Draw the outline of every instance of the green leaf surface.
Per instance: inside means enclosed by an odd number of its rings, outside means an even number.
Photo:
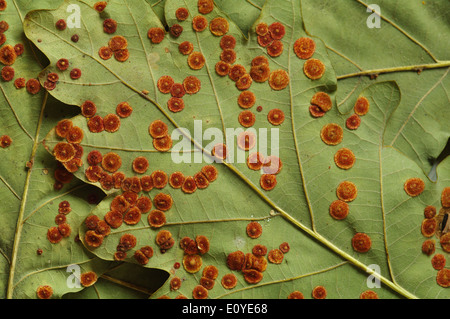
[[[81,242],[52,245],[43,236],[36,242],[43,243],[52,251],[51,267],[33,261],[20,263],[9,287],[9,297],[35,297],[36,286],[50,277],[58,298],[70,291],[66,284],[65,266],[75,263],[95,271],[101,277],[95,286],[67,298],[145,298],[155,290],[158,280],[140,281],[140,271],[164,270],[168,279],[151,298],[193,296],[193,291],[200,283],[204,266],[215,265],[219,272],[213,289],[208,291],[208,298],[287,298],[292,291],[301,291],[308,300],[316,286],[325,286],[328,298],[358,298],[362,292],[372,289],[382,298],[449,298],[448,289],[439,286],[436,281],[437,272],[421,248],[425,238],[421,232],[424,208],[432,204],[439,209],[442,190],[450,184],[450,163],[448,158],[437,167],[437,182],[428,180],[427,157],[437,157],[446,141],[449,132],[434,123],[445,123],[444,117],[431,119],[429,133],[421,133],[411,125],[413,119],[423,124],[422,114],[430,102],[435,112],[444,110],[446,73],[444,45],[437,34],[430,38],[418,28],[408,27],[409,14],[428,23],[427,14],[416,16],[414,6],[395,23],[397,6],[382,3],[384,22],[376,37],[393,40],[389,51],[403,53],[380,55],[387,47],[362,34],[368,30],[354,27],[356,21],[365,26],[366,6],[361,1],[347,1],[341,6],[332,2],[290,1],[244,2],[241,10],[227,2],[217,1],[218,8],[205,15],[208,21],[221,15],[229,21],[228,35],[236,37],[237,62],[249,70],[253,57],[266,55],[271,70],[282,69],[289,73],[290,84],[281,91],[272,90],[268,83],[252,83],[250,89],[256,96],[254,129],[279,129],[279,143],[269,145],[268,154],[278,153],[283,163],[275,189],[266,192],[260,185],[261,171],[252,171],[235,157],[213,164],[219,173],[217,180],[189,195],[169,186],[138,194],[154,199],[158,193],[170,194],[174,205],[165,214],[168,222],[161,228],[151,228],[144,213],[137,225],[122,225],[105,237],[99,248],[90,247],[85,237],[87,229],[83,221],[90,214],[103,218],[111,209],[111,201],[123,192],[119,189],[103,190],[108,195],[94,208],[82,199],[86,189],[101,188],[100,184],[87,181],[85,171],[88,167],[87,154],[94,150],[117,153],[122,159],[121,171],[128,177],[136,176],[131,164],[136,157],[143,156],[151,163],[147,174],[160,169],[169,174],[179,170],[186,176],[194,176],[207,162],[193,162],[200,149],[208,153],[212,142],[202,135],[212,129],[224,133],[227,128],[239,128],[238,116],[242,110],[236,102],[240,93],[231,79],[216,75],[215,66],[220,58],[219,38],[208,31],[194,32],[191,18],[199,14],[196,0],[152,2],[148,1],[111,1],[101,15],[92,8],[93,2],[66,0],[58,9],[33,11],[27,15],[24,25],[26,35],[49,59],[50,65],[39,74],[43,84],[50,72],[57,72],[60,80],[50,94],[72,112],[86,100],[94,101],[99,116],[115,113],[117,104],[126,101],[133,107],[132,116],[122,119],[118,132],[90,133],[85,116],[61,113],[84,131],[82,165],[75,175],[74,188],[60,196],[74,202],[77,208],[71,213]],[[53,220],[51,183],[39,184],[45,177],[30,174],[30,200],[36,208],[18,219],[25,219],[24,228],[9,236],[18,246],[12,254],[16,260],[24,260],[34,248],[26,243]],[[238,250],[248,254],[256,244],[263,244],[270,250],[278,248],[284,241],[291,247],[279,265],[269,262],[260,282],[250,285],[240,271],[231,271],[227,265],[227,255]],[[168,95],[158,92],[157,81],[162,75],[171,75],[178,84],[192,74],[202,81],[198,94],[184,95],[185,109],[175,114],[167,108]],[[171,133],[180,127],[191,133],[182,154],[176,154],[177,140],[170,152],[157,152],[147,129],[154,120],[164,120]],[[260,21],[269,24],[279,21],[286,27],[283,55],[271,58],[256,40],[255,27]],[[304,62],[294,54],[294,41],[303,36],[313,37],[317,47],[313,57],[321,60],[327,69],[320,80],[309,80],[302,71]],[[127,39],[130,56],[126,62],[100,59],[98,49],[107,45],[112,35],[104,33],[102,23],[106,17],[118,21],[117,34]],[[207,236],[210,244],[199,271],[191,275],[183,265],[184,252],[179,245],[183,237],[194,238],[199,235]],[[344,220],[334,220],[329,213],[330,204],[337,199],[336,189],[342,181],[352,181],[358,188],[357,198],[349,203],[350,213]],[[357,130],[346,129],[345,122],[357,97],[367,97],[371,109]],[[82,24],[76,32],[81,39],[75,43],[71,40],[74,30],[57,31],[55,21],[68,18],[67,6],[79,5]],[[416,75],[391,69],[420,64],[439,68],[434,70],[424,69],[420,80],[439,79],[433,91],[415,82],[416,91],[408,85]],[[146,35],[150,27],[163,27],[162,19],[169,27],[178,22],[184,28],[179,39],[167,34],[160,44],[152,44]],[[328,92],[334,107],[321,118],[313,118],[309,112],[311,98],[318,91]],[[185,55],[179,53],[178,46],[181,41],[192,41],[195,51],[204,54],[206,64],[199,70],[190,69]],[[121,237],[127,233],[135,236],[138,244],[128,253],[124,263],[110,270]],[[320,130],[331,122],[343,127],[344,140],[337,146],[326,145],[321,139]],[[349,170],[338,169],[333,156],[342,146],[351,149],[356,157],[355,165]],[[49,122],[44,148],[38,155],[50,161],[54,146],[62,141],[51,128],[57,121]],[[352,238],[357,232],[370,235],[372,246],[367,253],[358,253],[352,247]],[[426,190],[417,197],[408,196],[402,187],[409,178],[421,178]],[[176,244],[166,251],[160,250],[155,241],[160,229],[170,231]],[[71,69],[80,68],[83,76],[76,80],[54,66],[61,57],[69,59]],[[351,73],[374,69],[389,69],[391,74],[379,77],[374,83]],[[142,246],[152,246],[154,253],[145,266],[138,265],[133,253]],[[273,127],[267,120],[268,111],[279,108],[286,115],[283,124]],[[264,229],[260,238],[252,239],[246,234],[246,226],[254,220]],[[234,289],[224,289],[220,280],[227,273],[235,274],[238,282]],[[248,5],[261,12],[256,19],[238,19]],[[189,19],[177,22],[175,11],[180,5],[189,9]],[[224,134],[228,149],[236,151],[236,136]],[[337,19],[316,19],[318,14],[343,19],[338,28],[329,28]],[[183,279],[179,290],[171,289],[170,282],[175,276]],[[185,154],[192,162],[177,164],[174,159]],[[380,281],[380,288],[369,287],[370,275]],[[436,253],[448,256],[436,239]],[[200,135],[195,133],[195,121],[201,122]],[[408,150],[399,143],[411,138]],[[351,31],[359,36],[341,39]],[[366,51],[376,43],[379,51]],[[427,100],[435,95],[439,101],[432,103]],[[398,142],[392,140],[393,132],[398,134]],[[160,18],[164,4],[164,19]],[[445,12],[445,6],[436,12]],[[432,136],[437,142],[431,145]]]

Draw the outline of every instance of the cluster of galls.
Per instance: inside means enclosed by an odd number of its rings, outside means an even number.
[[[439,253],[435,254],[436,248],[436,241],[430,237],[436,236],[439,239],[442,250],[446,253],[450,253],[450,186],[443,189],[441,196],[441,207],[438,214],[435,206],[431,205],[426,206],[424,210],[424,219],[422,222],[421,229],[422,235],[428,239],[423,242],[422,247],[422,252],[429,256],[434,255],[431,260],[432,267],[437,270],[436,283],[442,287],[450,287],[450,268],[445,268],[446,264],[446,258],[444,254]]]
[[[201,88],[201,81],[197,77],[193,76],[189,76],[184,79],[182,83],[176,83],[170,75],[164,75],[157,80],[157,86],[160,92],[164,94],[170,94],[171,96],[167,103],[168,109],[172,112],[176,113],[181,111],[184,109],[185,105],[183,98],[186,94],[193,95],[199,92]]]
[[[55,128],[55,132],[58,137],[66,141],[57,143],[53,150],[53,154],[56,160],[60,163],[62,167],[58,167],[55,171],[55,178],[57,182],[55,185],[55,189],[60,189],[65,184],[69,183],[72,179],[72,174],[76,172],[83,164],[82,158],[83,154],[83,147],[79,144],[83,141],[84,133],[80,127],[74,125],[71,120],[66,119],[60,121]]]
[[[6,21],[2,20],[0,23],[0,46],[2,46],[0,49],[0,61],[4,66],[1,71],[1,76],[3,81],[8,82],[13,80],[15,76],[15,69],[11,66],[15,63],[16,59],[24,53],[24,45],[21,43],[16,44],[13,46],[9,44],[3,46],[7,40],[6,32],[9,30],[9,25]],[[23,77],[15,78],[14,85],[16,89],[20,89],[26,87],[28,93],[33,95],[37,94],[41,90],[41,86],[38,80],[34,78],[27,80]],[[6,4],[6,0],[4,3]]]
[[[63,201],[59,203],[58,212],[55,218],[55,223],[57,226],[50,228],[47,232],[47,239],[53,244],[59,243],[62,239],[70,236],[71,232],[71,226],[67,222],[67,216],[72,210],[69,201]]]
[[[255,284],[260,282],[263,278],[263,273],[266,269],[269,262],[275,264],[281,264],[284,259],[284,255],[290,251],[290,245],[286,242],[284,242],[277,248],[272,249],[268,252],[267,246],[260,244],[256,244],[252,249],[252,253],[245,253],[239,250],[228,254],[226,262],[227,265],[230,270],[242,272],[245,281],[250,284]],[[249,223],[246,227],[246,232],[249,237],[253,239],[259,238],[262,234],[262,227],[260,223],[254,221]],[[234,275],[229,273],[227,277],[222,279],[222,284],[226,289],[230,289],[234,288],[238,281],[233,280]]]

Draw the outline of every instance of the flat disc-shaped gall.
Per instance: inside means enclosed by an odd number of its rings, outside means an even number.
[[[272,57],[276,57],[280,56],[283,52],[284,46],[282,42],[278,40],[274,40],[272,43],[267,46],[267,53]]]
[[[312,58],[307,60],[304,64],[303,70],[305,75],[309,78],[313,80],[321,79],[324,74],[326,69],[325,66],[321,60],[315,59]]]
[[[107,19],[105,19],[103,23],[103,31],[108,34],[112,34],[116,32],[118,23],[113,19],[109,18]]]
[[[269,77],[269,84],[272,89],[277,91],[285,89],[289,84],[290,81],[288,73],[285,71],[280,69],[272,72]]]
[[[155,44],[158,44],[162,42],[165,36],[165,32],[164,29],[156,27],[155,27],[148,29],[147,35],[151,42]]]
[[[445,268],[440,270],[439,270],[436,276],[436,281],[439,286],[446,288],[450,287],[450,270],[449,268]]]
[[[262,234],[262,227],[260,223],[256,222],[250,222],[246,227],[246,232],[249,237],[254,239],[260,237]]]
[[[431,219],[425,219],[422,221],[421,228],[421,232],[424,237],[431,237],[436,233],[437,227],[437,222],[435,218]]]
[[[127,118],[128,117],[132,114],[133,110],[133,109],[129,103],[127,102],[122,102],[118,104],[116,108],[116,113],[119,117],[123,118]]]
[[[188,55],[193,52],[194,47],[192,43],[188,41],[183,41],[185,42],[180,43],[178,47],[180,53],[184,55]]]
[[[313,105],[317,105],[321,110],[325,112],[329,111],[332,107],[332,101],[330,96],[325,92],[319,92],[315,93],[310,102]]]
[[[123,214],[117,211],[110,211],[105,214],[104,219],[109,226],[114,229],[116,229],[120,227],[122,225],[123,221]]]
[[[57,135],[58,136],[62,138],[65,138],[68,133],[73,126],[73,122],[71,120],[67,119],[62,119],[64,120],[59,121],[56,126],[55,128],[55,132]]]
[[[94,9],[98,12],[100,13],[104,11],[107,5],[107,2],[105,1],[99,1],[94,4]]]
[[[253,92],[249,91],[244,91],[239,95],[238,100],[238,105],[242,108],[246,109],[250,108],[255,104],[256,100],[255,94]]]
[[[75,152],[76,154],[75,148],[69,143],[61,142],[56,145],[53,150],[53,153],[56,159],[60,162],[67,162],[71,160],[75,157]]]
[[[57,61],[56,65],[59,70],[64,71],[68,69],[69,67],[69,61],[67,59],[63,58]]]
[[[197,188],[202,189],[204,189],[208,187],[209,185],[209,181],[206,177],[202,172],[197,172],[193,177],[197,186]]]
[[[267,191],[273,190],[277,184],[277,180],[275,175],[271,174],[263,174],[260,179],[260,187]]]
[[[312,293],[312,297],[315,299],[325,299],[327,295],[327,290],[322,286],[317,286],[313,289]]]
[[[142,195],[144,196],[139,197],[136,202],[136,207],[144,214],[149,212],[152,206],[152,202],[150,198],[146,196]]]
[[[154,228],[159,228],[165,225],[166,221],[166,217],[164,212],[160,210],[154,210],[150,212],[147,218],[149,225]]]
[[[132,165],[133,171],[139,174],[144,174],[147,170],[149,166],[149,162],[148,161],[145,157],[141,156],[134,158]]]
[[[175,82],[174,81],[172,77],[167,75],[164,75],[159,78],[157,82],[157,86],[160,92],[164,94],[167,94],[171,92],[171,89]]]
[[[167,135],[168,133],[168,126],[163,121],[159,120],[156,120],[152,122],[149,127],[149,134],[154,138],[161,138]]]
[[[173,204],[173,200],[171,196],[169,194],[159,193],[153,198],[154,204],[155,207],[159,210],[163,211],[167,211],[171,208]]]
[[[325,125],[322,129],[320,133],[321,138],[324,143],[328,145],[337,145],[341,143],[343,138],[343,130],[338,124],[332,123],[330,123]]]
[[[288,296],[287,299],[304,299],[304,294],[299,291],[295,291],[291,292]]]
[[[450,187],[445,187],[442,192],[441,195],[441,203],[444,208],[450,208]]]
[[[214,7],[214,1],[212,0],[198,0],[197,6],[198,8],[198,12],[205,15],[213,11]]]
[[[208,295],[208,291],[206,288],[201,285],[198,285],[193,289],[192,294],[193,299],[207,299]]]
[[[65,20],[64,19],[60,19],[55,23],[55,27],[59,30],[62,31],[66,29],[67,28],[67,24]]]
[[[202,259],[200,255],[185,255],[183,258],[183,265],[185,270],[190,273],[195,273],[199,271],[201,269],[202,265]]]
[[[268,258],[269,262],[276,264],[281,264],[284,258],[284,253],[279,249],[271,249],[268,254]]]
[[[251,77],[255,82],[262,83],[268,80],[270,76],[270,69],[268,64],[264,63],[256,65],[255,65],[251,67],[250,71],[250,75]]]
[[[8,66],[6,66],[2,68],[1,72],[1,76],[4,81],[11,81],[14,77],[15,72],[13,67]]]
[[[352,168],[355,163],[355,156],[353,152],[350,149],[346,148],[342,148],[335,153],[334,159],[335,163],[339,168],[347,170],[348,169]]]
[[[122,36],[118,35],[119,36],[114,36],[109,40],[108,45],[110,49],[114,52],[120,50],[126,49],[128,47],[128,43],[126,38]]]
[[[336,200],[331,203],[329,208],[329,212],[332,218],[336,219],[337,220],[341,220],[345,219],[348,215],[349,211],[349,205],[345,202],[341,200]]]
[[[306,37],[302,37],[302,38],[297,39],[294,44],[294,52],[297,56],[297,57],[301,59],[306,59],[304,60],[311,58],[315,52],[316,48],[316,45],[314,40],[310,38]]]
[[[231,67],[229,72],[229,76],[231,80],[236,82],[237,81],[243,76],[246,74],[246,70],[244,66],[239,64],[236,64]]]
[[[230,273],[231,274],[227,274],[222,277],[221,282],[222,286],[226,289],[233,289],[237,284],[237,278],[234,274]]]
[[[202,16],[195,16],[192,21],[192,25],[193,29],[197,32],[200,32],[204,31],[207,27],[208,26],[208,22],[206,18]]]
[[[171,187],[177,189],[181,188],[185,180],[185,177],[183,173],[181,172],[175,172],[171,174],[169,178],[169,183]]]
[[[263,22],[261,22],[257,24],[255,28],[255,31],[257,35],[262,36],[266,35],[269,31],[269,27],[268,27],[267,23]]]
[[[124,62],[127,61],[130,55],[129,50],[127,49],[121,49],[123,50],[118,50],[114,52],[114,56],[116,60],[120,62]]]
[[[218,75],[223,77],[224,76],[229,75],[231,69],[231,65],[230,64],[223,61],[218,61],[215,66],[215,70],[217,74]]]
[[[356,102],[354,106],[354,110],[357,115],[362,116],[366,115],[368,113],[370,106],[370,104],[367,98],[365,97],[359,97]]]
[[[117,171],[121,166],[122,165],[122,161],[121,157],[118,154],[111,152],[102,157],[102,167],[107,171],[113,173]]]
[[[235,270],[239,271],[243,268],[245,261],[245,254],[241,251],[235,251],[233,252],[228,254],[226,262],[229,269],[231,270]]]
[[[89,100],[84,101],[80,107],[81,109],[81,113],[84,117],[89,118],[93,117],[97,112],[97,108],[95,103]]]
[[[326,113],[321,108],[316,105],[310,105],[309,110],[310,113],[312,117],[317,118],[323,117]]]
[[[202,276],[213,280],[217,279],[218,275],[218,269],[217,267],[213,265],[210,265],[205,267],[202,273]]]
[[[136,225],[141,219],[141,215],[142,215],[140,211],[137,207],[131,207],[123,216],[123,220],[125,224],[130,225]]]
[[[213,149],[212,150],[212,155],[217,158],[222,160],[227,158],[228,154],[227,147],[225,144],[221,143],[214,145]]]
[[[357,188],[355,184],[349,181],[344,181],[338,185],[336,192],[338,198],[343,201],[346,202],[350,202],[356,199],[357,195]]]
[[[361,293],[359,298],[362,299],[379,299],[378,294],[375,292],[371,290],[367,290]]]
[[[371,239],[367,234],[363,233],[356,233],[353,237],[351,241],[353,249],[357,252],[361,253],[365,253],[369,251],[371,249],[371,245],[372,245]]]
[[[273,109],[269,111],[267,118],[270,124],[277,126],[282,124],[284,122],[285,118],[284,112],[282,110],[278,109]]]
[[[236,52],[232,49],[226,49],[224,50],[223,50],[220,56],[220,60],[226,63],[231,64],[235,63],[237,55],[236,56]]]
[[[256,118],[255,114],[250,111],[246,110],[247,111],[243,111],[239,114],[238,119],[239,122],[242,126],[247,128],[251,127],[255,124]]]
[[[83,287],[89,287],[93,285],[97,282],[97,276],[95,272],[89,271],[91,272],[86,272],[81,274],[80,277],[80,282]]]
[[[251,87],[253,81],[252,77],[249,74],[245,74],[239,78],[236,82],[236,85],[237,89],[242,90],[240,91],[247,90]]]
[[[358,114],[353,114],[347,118],[346,123],[346,127],[351,130],[355,130],[358,129],[361,124],[361,119]]]
[[[153,140],[153,144],[154,148],[160,152],[168,152],[172,146],[173,144],[173,142],[170,136],[171,135],[167,135],[161,138],[156,138]]]
[[[221,38],[220,42],[220,46],[222,50],[233,49],[235,48],[236,44],[236,40],[234,36],[230,35],[225,35]]]
[[[91,133],[98,133],[103,132],[105,128],[104,125],[104,121],[102,117],[98,115],[96,115],[89,119],[87,126],[88,124],[88,128]]]
[[[262,47],[266,47],[271,43],[274,41],[270,33],[266,33],[266,34],[262,36],[258,36],[257,39],[258,44]]]
[[[9,147],[10,145],[11,147],[12,141],[11,137],[7,135],[4,135],[0,137],[0,147],[5,148]]]
[[[170,33],[173,37],[177,38],[181,35],[183,31],[183,27],[181,25],[177,24],[173,24],[170,28]]]
[[[191,194],[195,192],[197,190],[197,186],[193,177],[191,176],[187,176],[182,186],[182,191],[187,194]]]
[[[210,247],[210,243],[208,238],[206,236],[202,235],[198,235],[197,237],[196,235],[195,241],[197,245],[198,250],[200,254],[204,254],[208,252]]]
[[[151,177],[153,181],[153,187],[160,189],[164,188],[167,184],[168,182],[168,178],[167,174],[163,171],[159,170],[155,170],[151,175]]]
[[[93,248],[97,248],[101,246],[103,242],[104,238],[104,236],[97,234],[94,230],[90,230],[85,233],[85,238],[84,238],[86,245]]]
[[[80,78],[82,74],[82,71],[78,68],[74,68],[70,71],[70,75],[71,79],[75,80]]]
[[[202,69],[205,63],[205,58],[201,52],[195,52],[195,51],[188,55],[188,64],[190,68],[194,70],[198,70]]]
[[[423,180],[419,178],[409,178],[404,184],[404,189],[407,194],[412,197],[415,197],[419,195],[423,192],[425,188],[425,184]]]
[[[253,269],[246,269],[242,271],[244,278],[245,281],[250,284],[256,284],[260,282],[263,278],[263,273],[257,270]]]
[[[33,79],[29,79],[26,83],[26,88],[27,92],[33,95],[35,95],[39,93],[41,88],[40,82],[36,79],[32,78]]]
[[[284,37],[285,33],[285,29],[284,25],[279,22],[273,22],[268,28],[269,33],[271,34],[272,38],[276,40],[280,40]]]
[[[12,45],[7,44],[0,48],[0,62],[4,64],[9,66],[14,64],[15,61],[16,63],[17,54]]]
[[[171,88],[170,91],[170,93],[172,97],[181,98],[186,94],[186,92],[182,84],[180,83],[174,83]]]
[[[36,294],[39,299],[49,299],[52,297],[53,293],[53,289],[51,286],[47,285],[41,285],[43,286],[39,286],[36,291]]]
[[[61,233],[59,232],[58,227],[52,227],[48,229],[47,234],[47,239],[53,244],[59,243],[62,239],[63,237]]]
[[[79,144],[83,140],[84,134],[83,130],[79,127],[77,126],[73,126],[69,131],[66,136],[66,140],[70,143],[75,144]]]
[[[199,92],[201,88],[201,82],[197,77],[193,76],[189,76],[184,79],[182,84],[186,93],[189,94],[195,94]]]
[[[184,21],[188,18],[189,14],[189,12],[186,8],[182,7],[180,7],[175,11],[175,15],[178,21]]]
[[[221,17],[219,17],[212,19],[209,26],[212,34],[219,37],[224,35],[228,32],[229,28],[229,24],[227,20],[226,19]]]
[[[212,165],[207,165],[202,167],[201,171],[205,176],[208,180],[209,182],[213,182],[217,179],[218,175],[218,170]]]
[[[126,200],[124,196],[120,195],[117,195],[112,201],[110,205],[110,206],[111,211],[116,211],[122,213],[124,213],[129,209],[130,205],[128,201]]]

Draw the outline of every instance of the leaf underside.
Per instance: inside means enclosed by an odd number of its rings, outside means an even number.
[[[95,1],[66,0],[58,7],[44,7],[26,14],[23,25],[26,37],[50,62],[43,71],[29,50],[16,62],[15,69],[28,71],[26,77],[37,77],[44,86],[49,73],[58,73],[59,79],[54,89],[32,96],[25,91],[16,90],[11,83],[0,83],[7,106],[0,108],[2,125],[13,136],[14,145],[4,150],[5,159],[0,168],[1,181],[7,186],[0,189],[7,203],[0,218],[6,226],[1,236],[1,289],[8,298],[36,298],[36,287],[47,284],[53,288],[53,298],[152,298],[185,296],[191,298],[202,277],[204,266],[215,265],[219,274],[207,298],[287,298],[292,291],[299,291],[311,299],[314,287],[323,286],[327,291],[327,298],[359,298],[362,292],[373,289],[380,298],[450,298],[448,290],[438,285],[430,257],[422,252],[424,209],[429,204],[441,209],[441,193],[450,183],[450,162],[447,158],[437,166],[435,182],[427,177],[434,160],[443,149],[450,135],[447,125],[448,107],[448,49],[438,34],[448,34],[449,24],[444,18],[449,6],[444,1],[425,7],[410,4],[408,14],[396,15],[401,5],[378,1],[382,11],[382,29],[366,28],[367,4],[359,0],[337,5],[334,1],[246,1],[239,6],[219,0],[211,13],[200,15],[196,0],[134,1],[110,1],[103,13],[93,10]],[[193,176],[209,163],[211,156],[197,157],[200,151],[210,152],[211,140],[202,134],[214,129],[225,136],[222,142],[237,153],[236,136],[225,134],[227,129],[242,128],[237,118],[243,110],[237,103],[241,91],[229,77],[221,77],[214,71],[222,50],[219,44],[222,37],[213,35],[208,29],[197,33],[192,27],[192,17],[203,15],[210,24],[214,18],[223,17],[230,23],[227,33],[236,39],[236,62],[249,72],[253,58],[263,55],[268,59],[270,71],[283,70],[289,74],[289,84],[282,90],[273,90],[267,81],[260,83],[254,81],[248,89],[256,95],[256,104],[249,110],[257,117],[252,129],[280,134],[278,143],[269,144],[267,155],[278,154],[282,162],[275,189],[266,192],[260,185],[261,171],[254,171],[236,157],[212,163],[218,173],[218,179],[190,195],[168,186],[138,193],[153,199],[160,193],[169,194],[174,204],[165,214],[167,221],[162,228],[150,227],[146,212],[135,226],[123,224],[104,238],[101,247],[93,248],[86,240],[85,218],[93,214],[101,219],[111,210],[112,200],[124,192],[120,189],[102,189],[100,184],[87,180],[85,172],[88,168],[87,155],[93,150],[118,153],[122,161],[121,171],[128,177],[149,175],[156,170]],[[54,189],[54,147],[65,140],[57,136],[54,127],[64,117],[84,131],[82,165],[74,174],[73,180],[59,191]],[[260,282],[252,284],[246,281],[242,272],[228,269],[226,256],[235,251],[250,253],[256,244],[262,244],[270,251],[287,242],[290,247],[280,264],[269,262]],[[100,117],[115,113],[118,103],[127,102],[134,108],[131,117],[121,119],[118,132],[90,133],[87,118],[79,113],[79,107],[87,100],[94,102]],[[167,105],[170,95],[159,92],[157,81],[168,74],[179,84],[190,75],[201,80],[200,92],[183,96],[185,107],[181,112],[171,112]],[[170,134],[180,128],[191,135],[180,136],[187,142],[182,154],[190,163],[175,163],[177,139],[169,152],[156,151],[148,126],[155,120],[166,122]],[[201,256],[203,266],[193,274],[184,269],[180,240],[185,237],[194,238],[199,235],[207,236],[210,244],[209,251]],[[255,26],[261,23],[282,23],[286,32],[282,39],[284,53],[273,58],[258,44]],[[294,42],[301,37],[310,37],[317,44],[313,57],[324,63],[325,73],[320,79],[310,80],[303,71],[304,61],[294,53]],[[337,199],[336,188],[345,180],[357,186],[357,198],[348,203],[350,213],[343,221],[330,217],[329,206]],[[70,201],[72,209],[67,218],[73,233],[55,245],[47,241],[47,230],[54,226],[59,202]],[[127,38],[130,57],[124,62],[102,59],[98,52],[116,34]],[[94,271],[99,278],[93,287],[73,289],[67,285],[67,266],[77,264],[83,272]],[[356,130],[347,129],[346,122],[358,97],[366,97],[371,107]],[[327,92],[334,105],[323,117],[313,118],[310,113],[311,99],[316,92]],[[179,53],[178,45],[187,40],[205,57],[205,65],[197,71],[189,67],[187,56]],[[164,28],[165,23],[169,27],[179,23],[183,28],[181,36],[175,37],[167,33],[161,43],[152,43],[146,34],[150,28]],[[320,133],[323,127],[333,122],[343,128],[343,142],[333,146],[323,143]],[[137,243],[122,262],[115,261],[114,256],[121,237],[127,233],[135,236]],[[343,147],[355,153],[356,163],[348,170],[337,167],[333,156]],[[80,27],[61,31],[54,26],[60,18],[70,22],[71,4],[80,8]],[[367,253],[358,253],[351,245],[355,233],[366,233],[373,243]],[[418,197],[411,197],[404,190],[404,183],[411,178],[421,178],[426,188]],[[174,246],[164,252],[155,242],[160,230],[169,230],[175,240]],[[142,246],[152,246],[154,254],[145,265],[139,265],[133,255]],[[145,174],[136,174],[131,165],[136,157],[145,157],[150,164]],[[284,123],[275,127],[267,119],[271,109],[280,109],[285,115]],[[254,240],[247,235],[246,228],[251,221],[262,225],[262,235]],[[231,273],[237,276],[237,287],[225,290],[221,282],[223,276]],[[103,32],[103,20],[115,19],[119,25],[114,35]],[[399,67],[425,65],[435,68],[421,72],[399,72]],[[368,277],[376,269],[382,288],[368,288]],[[178,21],[174,13],[180,7],[188,8],[189,16],[185,21]],[[61,57],[69,60],[70,68],[63,72],[55,66]],[[182,278],[181,288],[174,290],[169,284],[174,277]],[[381,69],[376,79],[356,73]],[[69,74],[74,67],[82,71],[80,79],[72,79]],[[436,253],[448,256],[435,235]],[[31,170],[22,169],[31,155],[34,164]],[[414,18],[428,31],[414,28]],[[70,39],[75,33],[80,37],[76,43]],[[434,12],[440,13],[435,20],[428,18]],[[257,149],[245,152],[246,157]]]

